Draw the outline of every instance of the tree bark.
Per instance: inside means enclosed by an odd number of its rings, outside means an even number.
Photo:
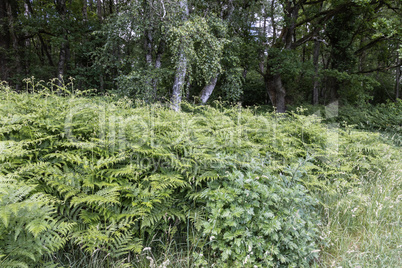
[[[68,56],[68,41],[66,36],[64,40],[62,43],[61,42],[59,57],[58,65],[57,70],[58,86],[62,86],[63,84],[63,78],[65,70],[65,66]]]
[[[87,4],[87,0],[82,0],[82,10],[83,20],[85,24],[88,20]]]
[[[69,56],[69,43],[67,33],[67,31],[64,27],[63,30],[64,39],[61,43],[60,46],[59,59],[57,69],[58,86],[63,86],[63,78],[65,71],[65,67],[67,63]],[[66,11],[67,13],[66,6],[66,0],[58,0],[57,10],[60,16],[62,21],[65,21]]]
[[[164,43],[163,39],[162,39],[159,44],[156,56],[155,63],[155,69],[158,70],[161,68],[162,64],[162,58],[164,51]],[[157,99],[158,85],[158,78],[154,78],[152,82],[153,84],[153,97],[155,101]]]
[[[113,14],[113,10],[114,0],[109,0],[109,15],[112,14]]]
[[[270,99],[271,103],[275,108],[278,113],[282,113],[286,112],[286,104],[285,99],[286,95],[286,91],[283,85],[281,75],[279,74],[269,74],[265,75],[264,80],[268,95]]]
[[[180,48],[179,54],[179,58],[178,62],[175,76],[173,86],[171,102],[171,108],[176,112],[180,110],[180,105],[182,97],[182,91],[184,87],[185,79],[187,71],[187,58],[184,52],[184,49],[182,45]],[[182,10],[183,14],[182,15],[183,21],[187,20],[189,13],[188,5],[187,0],[181,0],[180,2],[180,6]]]
[[[218,79],[218,75],[214,76],[216,77],[211,78],[210,82],[204,87],[200,94],[200,97],[202,104],[205,104],[208,100],[212,93],[216,85]]]
[[[5,80],[10,77],[9,76],[8,63],[8,58],[6,57],[6,53],[8,50],[10,46],[10,35],[8,26],[7,22],[2,24],[2,28],[0,31],[0,51],[1,49],[0,56],[0,75],[1,80]],[[7,19],[7,8],[6,1],[1,1],[0,6],[0,21],[8,20]]]
[[[277,113],[282,113],[286,112],[286,90],[284,86],[283,86],[281,74],[274,70],[276,66],[272,66],[271,63],[276,56],[268,53],[267,66],[264,73],[264,80],[268,95],[272,104],[276,109]],[[296,26],[296,22],[300,6],[299,4],[292,1],[286,1],[283,5],[285,13],[285,17],[286,25],[282,29],[280,36],[274,41],[272,46],[275,48],[282,48],[288,50],[292,50],[293,39]],[[273,14],[270,16],[274,16]]]
[[[172,104],[172,108],[175,112],[180,110],[180,105],[182,96],[182,92],[185,80],[185,78],[187,70],[187,59],[185,54],[184,53],[183,48],[180,49],[179,61],[174,80],[172,98],[171,100]]]
[[[43,39],[43,38],[40,32],[37,34],[41,44],[43,50],[46,55],[46,56],[48,60],[49,65],[53,67],[54,66],[55,66],[51,56],[49,52],[48,46],[47,45]],[[28,0],[26,0],[26,3],[28,7],[30,13],[33,14],[34,14],[34,10],[33,9],[30,1]],[[85,1],[87,0],[83,0]]]
[[[395,99],[398,100],[396,99],[400,98],[400,89],[402,77],[401,72],[402,62],[400,56],[399,58],[399,53],[397,53],[397,65],[398,65],[396,69],[396,77],[395,94]]]
[[[313,60],[314,70],[313,85],[313,89],[312,104],[314,105],[318,105],[319,99],[319,77],[318,73],[319,69],[319,64],[318,66],[320,51],[320,42],[319,40],[315,40],[313,50]]]
[[[153,44],[152,29],[149,29],[145,30],[145,44],[144,42],[146,54],[145,56],[146,64],[148,69],[152,69],[153,67],[153,59],[152,55],[153,49]],[[146,82],[152,92],[147,92],[146,97],[147,101],[150,102],[154,99],[156,95],[154,91],[155,91],[155,82],[153,78],[149,78]]]
[[[12,2],[8,1],[5,2],[7,3],[5,3],[8,21],[8,25],[9,25],[8,29],[10,37],[11,44],[13,49],[15,52],[15,54],[16,74],[22,74],[22,61],[20,53],[19,44],[19,40],[16,32],[14,28],[14,17],[15,9],[13,9]],[[19,81],[18,81],[15,86],[15,87],[18,92],[20,88],[20,84]]]
[[[102,19],[102,4],[101,0],[97,0],[97,15],[100,22]]]
[[[145,44],[146,56],[145,56],[148,67],[152,65],[152,48],[153,44],[152,31],[151,29],[147,29],[145,32]]]

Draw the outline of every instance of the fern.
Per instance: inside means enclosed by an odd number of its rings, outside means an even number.
[[[55,209],[54,202],[46,195],[38,193],[30,195],[35,190],[35,185],[30,185],[0,176],[0,207],[0,256],[1,254],[0,263],[4,267],[28,267],[31,261],[37,261],[41,255],[54,252],[58,250],[64,246],[67,240],[68,234],[74,224],[66,224],[61,220],[55,218]]]
[[[35,94],[0,92],[0,202],[5,205],[0,208],[0,263],[16,266],[31,262],[39,263],[41,256],[50,252],[83,249],[87,257],[96,255],[111,261],[120,260],[138,251],[156,235],[166,235],[164,230],[174,225],[177,229],[173,237],[180,244],[186,241],[219,230],[227,230],[218,241],[199,241],[192,246],[200,252],[209,246],[218,245],[216,257],[236,261],[236,256],[243,256],[241,249],[248,248],[248,238],[269,248],[268,255],[256,257],[256,262],[266,260],[266,266],[283,262],[301,263],[311,246],[306,244],[307,236],[317,238],[312,225],[310,233],[301,222],[314,222],[314,208],[295,218],[299,205],[311,201],[309,194],[344,192],[384,168],[386,161],[399,161],[394,149],[395,141],[384,144],[382,136],[359,131],[349,127],[329,130],[319,117],[303,115],[303,110],[280,116],[270,113],[256,114],[255,110],[238,107],[224,107],[217,102],[217,108],[185,104],[187,112],[175,113],[159,105],[133,105],[129,100],[117,100],[113,97],[88,97],[73,95],[59,96],[45,90]],[[264,227],[259,229],[250,219],[260,222]],[[22,252],[20,256],[11,254],[17,247]],[[250,230],[240,229],[247,223]],[[188,229],[195,230],[193,234],[186,233]],[[335,132],[337,141],[330,137]],[[254,181],[256,176],[261,177],[259,182]],[[267,238],[263,242],[258,236]],[[26,246],[21,248],[19,241]]]

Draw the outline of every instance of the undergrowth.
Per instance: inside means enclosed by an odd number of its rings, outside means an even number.
[[[379,263],[392,265],[397,262],[400,251],[400,220],[397,212],[400,207],[400,157],[396,142],[387,143],[379,134],[359,131],[347,125],[324,124],[321,117],[314,115],[305,116],[300,109],[285,116],[272,113],[263,113],[237,106],[225,107],[218,102],[212,107],[183,104],[182,112],[176,113],[161,104],[152,105],[111,96],[89,97],[75,92],[70,86],[59,88],[53,93],[45,84],[27,80],[30,93],[17,94],[2,83],[0,94],[0,251],[0,267],[176,267],[226,267],[296,267],[346,265]],[[354,252],[378,251],[380,246],[370,244],[371,239],[386,236],[390,238],[382,250],[387,251],[387,261],[365,253],[357,258]],[[392,212],[387,217],[382,211]]]

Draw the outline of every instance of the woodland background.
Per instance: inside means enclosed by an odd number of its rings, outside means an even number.
[[[95,88],[98,93],[110,91],[149,102],[169,100],[177,111],[181,99],[205,103],[212,98],[234,102],[241,101],[243,105],[274,105],[279,112],[285,111],[287,105],[297,106],[303,103],[327,104],[337,100],[351,104],[380,103],[400,98],[401,70],[401,31],[402,19],[401,2],[397,0],[339,0],[255,1],[231,0],[225,1],[123,0],[2,0],[0,6],[0,78],[8,82],[19,91],[24,90],[23,78],[32,77],[43,80],[74,78],[77,90]]]

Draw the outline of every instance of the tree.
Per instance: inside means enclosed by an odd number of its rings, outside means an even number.
[[[187,71],[187,56],[185,53],[185,47],[184,49],[185,41],[179,47],[179,52],[174,81],[173,83],[172,96],[171,100],[172,104],[172,109],[176,111],[180,109],[179,107],[181,100],[182,91],[184,87],[185,79]],[[182,14],[182,21],[185,22],[188,20],[189,13],[187,0],[180,0],[180,7]]]
[[[349,103],[379,102],[400,97],[400,85],[401,3],[395,0],[317,0],[258,0],[250,1],[238,0],[206,1],[172,0],[95,0],[5,0],[0,3],[0,76],[20,90],[22,78],[32,76],[46,80],[57,76],[60,85],[62,77],[75,76],[78,88],[98,88],[100,93],[110,88],[120,94],[143,99],[148,102],[170,100],[173,110],[179,110],[181,99],[185,95],[190,101],[193,95],[204,104],[210,99],[218,97],[228,100],[244,100],[248,104],[265,104],[269,102],[280,112],[285,112],[287,103],[297,104],[310,100],[314,104],[325,103],[338,99]]]

